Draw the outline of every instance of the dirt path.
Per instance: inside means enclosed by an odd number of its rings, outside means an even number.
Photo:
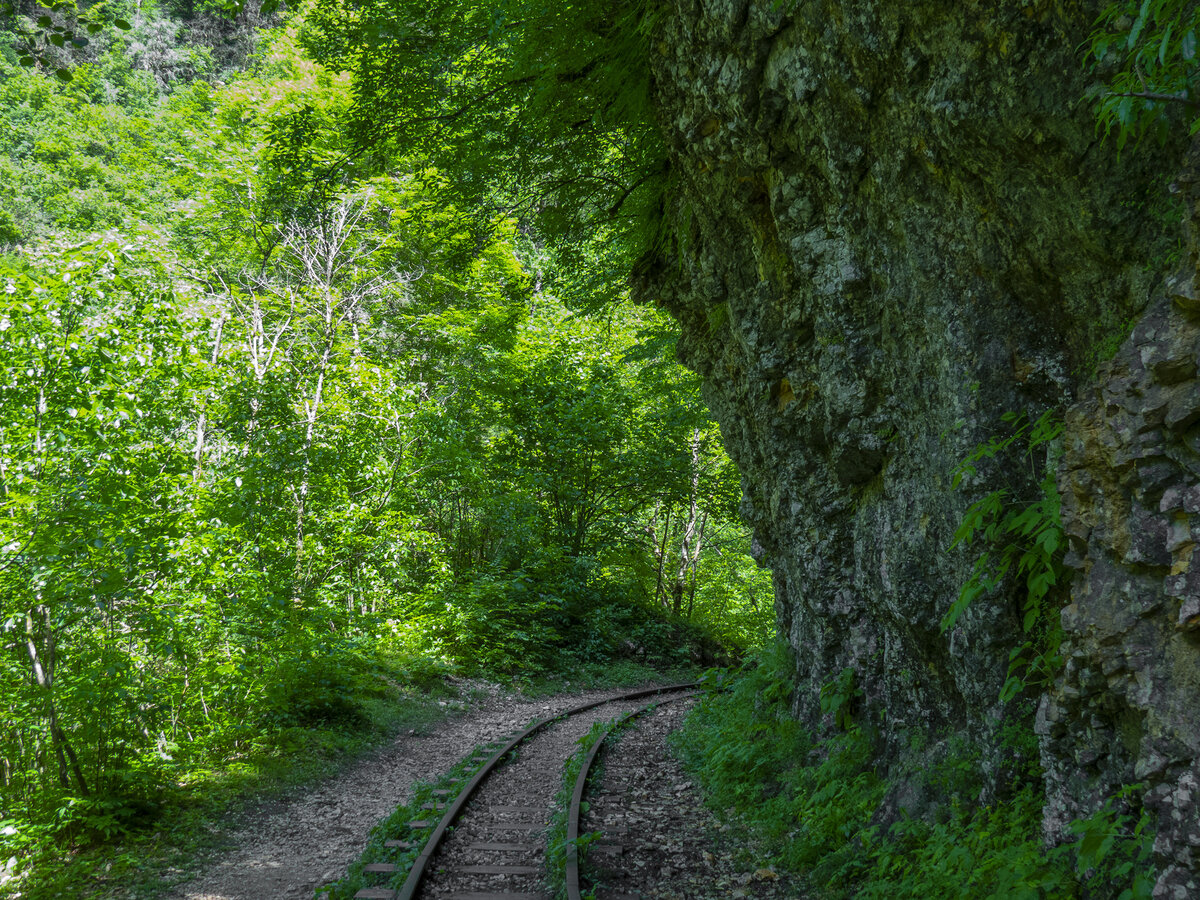
[[[461,717],[441,724],[426,736],[401,736],[370,757],[300,797],[271,804],[248,813],[231,836],[234,848],[210,861],[200,874],[174,891],[173,900],[249,900],[311,898],[316,888],[345,874],[348,865],[361,853],[372,827],[408,799],[415,781],[431,779],[451,766],[476,745],[501,737],[537,718],[590,700],[617,695],[631,688],[559,696],[534,702],[498,692],[478,701]]]

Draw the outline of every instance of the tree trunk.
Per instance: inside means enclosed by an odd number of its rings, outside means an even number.
[[[207,408],[213,397],[213,391],[209,390],[198,418],[194,451],[194,460],[193,481],[198,482],[202,474],[203,458],[206,436],[207,418],[206,414]],[[218,360],[226,316],[222,314],[217,322],[210,365],[215,368]]]
[[[45,693],[47,708],[47,719],[51,734],[52,745],[58,764],[60,782],[63,788],[69,790],[68,765],[75,778],[77,787],[81,796],[89,797],[90,793],[77,756],[60,725],[52,693],[53,675],[53,634],[48,607],[42,605],[27,611],[25,619],[26,630],[25,646],[35,681]],[[44,667],[36,644],[34,618],[35,614],[41,616],[47,648],[47,661]]]
[[[673,597],[672,612],[678,617],[682,612],[682,602],[686,587],[689,567],[694,567],[699,555],[699,537],[697,533],[697,525],[699,514],[699,492],[701,431],[697,427],[693,432],[691,442],[691,468],[692,474],[690,490],[688,512],[680,547],[679,562],[672,590]]]

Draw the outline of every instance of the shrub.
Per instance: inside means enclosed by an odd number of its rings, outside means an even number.
[[[381,694],[381,683],[373,674],[369,663],[359,656],[346,650],[330,649],[325,651],[317,650],[282,658],[268,678],[264,718],[267,722],[278,726],[325,727],[334,726],[355,730],[366,728],[370,720],[362,704],[365,698]]]

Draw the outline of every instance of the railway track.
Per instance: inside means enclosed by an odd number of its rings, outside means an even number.
[[[364,867],[364,875],[394,886],[407,863],[407,875],[398,888],[382,884],[357,891],[358,900],[548,900],[543,874],[545,853],[544,834],[551,814],[563,764],[579,740],[596,723],[618,717],[624,722],[664,702],[694,695],[694,683],[631,692],[586,704],[538,721],[508,739],[489,746],[488,752],[472,759],[472,774],[435,793],[435,800],[427,806],[430,817],[407,822],[408,837],[386,842],[398,861],[370,863]],[[580,897],[578,855],[579,816],[589,768],[603,744],[603,738],[594,745],[577,782],[568,820],[567,893],[574,900]]]

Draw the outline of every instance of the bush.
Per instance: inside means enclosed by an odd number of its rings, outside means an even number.
[[[318,650],[283,658],[268,678],[264,721],[277,726],[324,727],[332,726],[353,730],[365,729],[370,722],[362,700],[381,694],[383,688],[370,663],[351,651],[331,649],[324,651]]]

